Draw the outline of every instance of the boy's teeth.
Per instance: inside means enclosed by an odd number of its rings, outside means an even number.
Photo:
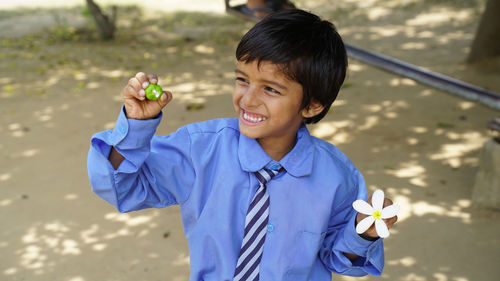
[[[267,118],[261,117],[254,117],[250,116],[245,112],[243,115],[243,117],[244,119],[255,123],[260,122],[266,119]]]

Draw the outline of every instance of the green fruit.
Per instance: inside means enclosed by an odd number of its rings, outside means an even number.
[[[149,84],[149,86],[145,89],[146,97],[147,99],[152,100],[158,100],[161,96],[163,92],[162,88],[159,85],[155,84]]]

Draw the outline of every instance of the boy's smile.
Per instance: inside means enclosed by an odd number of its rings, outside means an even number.
[[[246,125],[252,126],[264,121],[267,120],[267,117],[263,116],[264,115],[257,114],[241,109],[241,113],[242,121],[249,124]]]
[[[304,117],[309,117],[309,110],[301,108],[303,93],[302,87],[298,82],[291,80],[274,64],[263,60],[260,65],[256,60],[249,63],[238,61],[236,71],[236,83],[233,95],[233,103],[236,112],[239,116],[239,128],[241,133],[246,136],[257,140],[264,150],[275,160],[279,160],[289,152],[295,144],[296,133],[302,123]]]

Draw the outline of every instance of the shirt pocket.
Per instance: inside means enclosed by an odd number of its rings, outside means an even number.
[[[301,231],[296,235],[294,249],[289,261],[289,266],[286,272],[286,280],[300,281],[301,280],[308,280],[310,274],[313,268],[315,262],[318,257],[318,253],[326,234],[326,232],[319,233],[307,231]]]

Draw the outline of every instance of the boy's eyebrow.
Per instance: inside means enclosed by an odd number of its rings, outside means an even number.
[[[236,68],[235,71],[234,69],[235,74],[241,74],[247,76],[248,76],[246,73]]]
[[[276,86],[285,90],[288,90],[288,88],[282,84],[275,81],[265,79],[261,80],[261,81],[267,84],[270,84]],[[238,69],[235,69],[235,73],[243,75],[247,77],[249,76],[244,72]]]

